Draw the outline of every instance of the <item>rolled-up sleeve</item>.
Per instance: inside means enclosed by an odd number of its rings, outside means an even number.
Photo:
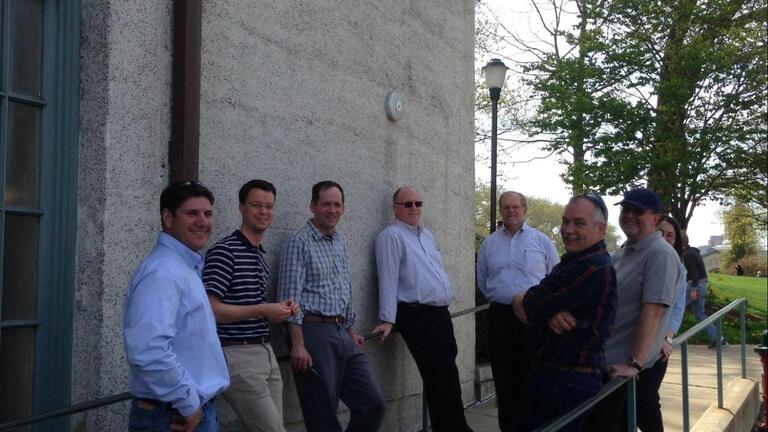
[[[294,236],[285,242],[281,253],[280,264],[280,270],[278,280],[277,297],[280,301],[285,300],[290,298],[299,301],[305,282],[304,251],[305,245],[301,238]],[[303,323],[304,311],[300,303],[300,311],[295,315],[288,318],[288,322],[301,325]]]

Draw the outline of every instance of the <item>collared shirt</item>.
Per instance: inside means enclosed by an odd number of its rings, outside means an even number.
[[[539,283],[542,278],[551,271],[559,261],[556,248],[550,239],[537,230],[524,223],[514,235],[509,233],[505,227],[497,230],[483,241],[477,259],[477,281],[479,288],[489,301],[509,305],[515,295],[523,293],[529,288]]]
[[[527,291],[523,300],[523,307],[530,323],[529,342],[534,348],[534,358],[537,365],[581,366],[601,369],[605,366],[604,349],[614,321],[616,310],[616,275],[604,242],[601,241],[582,252],[564,255],[562,261],[538,284]],[[548,319],[562,311],[569,311],[578,322],[572,330],[559,335],[551,331],[548,326]]]
[[[228,387],[229,375],[221,347],[216,332],[215,320],[200,277],[203,261],[200,255],[166,233],[160,233],[155,248],[139,265],[128,287],[124,313],[124,341],[127,361],[129,365],[128,384],[130,392],[136,397],[154,399],[168,402],[184,416],[191,415],[205,403]]]
[[[645,303],[661,304],[666,307],[652,345],[647,353],[643,367],[650,367],[656,361],[669,324],[669,319],[679,275],[679,257],[672,247],[661,236],[659,232],[655,232],[635,243],[626,244],[613,255],[614,266],[617,275],[618,291],[617,316],[613,332],[606,345],[606,364],[624,363],[631,356],[636,337],[637,321]]]
[[[265,259],[265,251],[261,245],[255,246],[246,238],[239,229],[220,240],[206,252],[205,265],[203,272],[203,281],[207,292],[218,297],[222,303],[241,306],[262,304],[266,302],[267,282],[269,275],[269,269]],[[270,335],[268,320],[262,317],[258,317],[232,323],[218,323],[217,330],[220,338],[227,341]]]
[[[280,300],[292,298],[301,304],[301,312],[288,318],[288,323],[303,324],[304,314],[308,313],[329,316],[343,316],[346,320],[344,327],[349,328],[354,324],[355,316],[350,307],[351,289],[346,241],[340,233],[335,232],[331,235],[325,235],[314,225],[310,219],[306,225],[293,234],[285,243],[281,253],[277,295]]]
[[[401,221],[395,221],[377,235],[375,246],[379,291],[379,319],[386,322],[395,323],[398,302],[415,303],[438,306],[447,306],[454,296],[448,275],[445,271],[439,250],[430,231],[420,226],[414,227]]]

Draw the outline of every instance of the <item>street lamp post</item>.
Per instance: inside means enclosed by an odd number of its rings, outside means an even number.
[[[486,85],[489,89],[492,106],[492,125],[491,148],[491,171],[490,200],[489,204],[490,210],[489,232],[492,234],[496,228],[496,189],[497,167],[497,106],[508,68],[500,59],[491,59],[482,69],[485,75],[486,81]]]

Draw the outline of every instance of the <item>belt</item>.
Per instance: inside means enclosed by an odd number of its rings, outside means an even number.
[[[134,397],[140,405],[142,403],[150,405],[155,408],[159,408],[164,411],[175,411],[170,402],[167,402],[153,399],[143,398],[138,398]]]
[[[303,320],[304,322],[315,323],[330,323],[338,325],[345,323],[345,318],[341,316],[327,316],[315,314],[305,314]]]
[[[220,341],[222,347],[232,346],[247,345],[251,345],[266,344],[270,342],[270,335],[262,336],[251,337],[239,339],[221,339]]]
[[[602,374],[601,369],[584,366],[568,366],[548,363],[541,366],[544,368],[562,371],[583,373],[590,374]]]
[[[446,309],[448,308],[447,304],[446,306],[431,305],[427,304],[415,303],[399,302],[398,305],[401,305],[413,308],[425,308],[442,309]]]

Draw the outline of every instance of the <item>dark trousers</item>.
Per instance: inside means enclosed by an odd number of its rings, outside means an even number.
[[[602,375],[544,368],[533,369],[526,386],[526,394],[525,415],[521,421],[522,427],[518,430],[527,431],[532,431],[549,423],[557,417],[562,415],[582,402],[598,393],[602,387]],[[583,414],[559,430],[563,432],[577,432],[582,431],[582,426],[588,414]]]
[[[488,329],[491,366],[494,379],[498,412],[499,427],[502,432],[516,431],[525,397],[524,387],[531,368],[530,355],[526,351],[526,338],[527,326],[518,320],[514,314],[512,306],[496,303],[491,303],[488,312]]]
[[[664,432],[664,427],[660,404],[659,389],[667,370],[668,362],[660,359],[655,362],[653,366],[640,372],[636,388],[637,427],[644,432]]]
[[[302,328],[305,346],[312,359],[313,367],[303,372],[293,371],[300,403],[306,427],[308,432],[341,432],[342,428],[336,416],[338,402],[340,398],[350,410],[350,420],[346,432],[376,432],[380,427],[383,419],[385,403],[383,395],[373,375],[365,356],[354,343],[345,329],[332,323],[311,323],[305,322]]]
[[[455,363],[457,349],[452,322],[447,307],[437,307],[400,303],[397,310],[396,327],[405,341],[415,361],[424,383],[432,428],[436,432],[460,432],[471,431],[465,420],[458,370]]]
[[[627,388],[626,384],[620,388],[601,400],[593,409],[586,422],[583,430],[589,432],[627,432],[627,426],[626,397]]]

